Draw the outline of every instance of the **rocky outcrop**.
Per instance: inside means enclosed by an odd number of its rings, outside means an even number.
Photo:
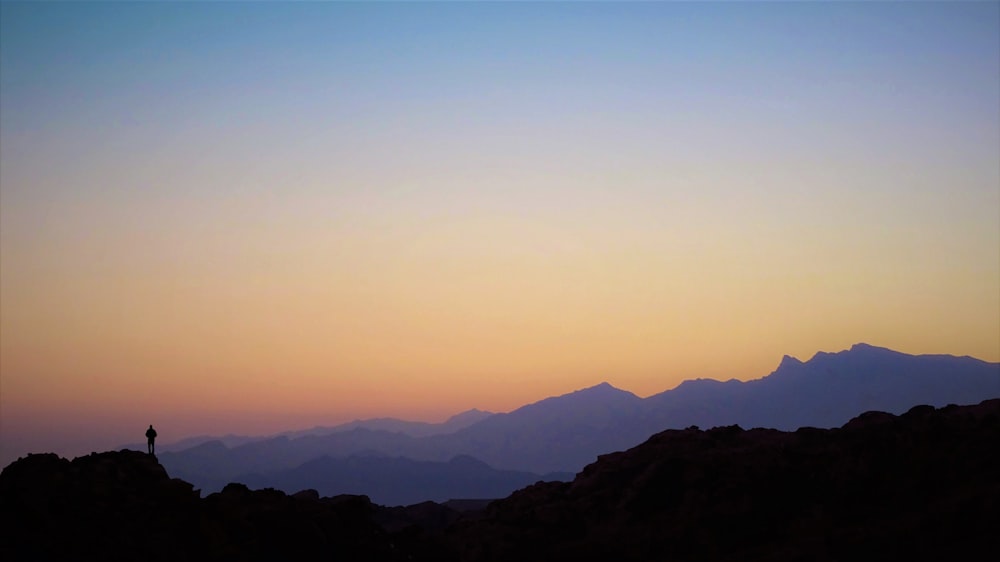
[[[737,426],[665,431],[629,451],[602,456],[569,483],[541,483],[491,504],[479,520],[459,522],[447,531],[455,555],[465,561],[537,560],[714,560],[972,559],[977,552],[1000,552],[1000,431],[1000,399],[968,407],[916,407],[899,417],[878,412],[862,415],[836,430],[805,428],[792,432],[758,429],[746,431]]]
[[[321,497],[307,491],[290,496],[276,490],[252,490],[236,483],[202,500],[189,483],[170,478],[153,456],[126,450],[82,456],[69,462],[52,454],[30,455],[9,465],[0,476],[0,510],[3,533],[0,543],[0,560],[246,560],[324,560],[391,561],[412,559],[373,518],[377,508],[364,496]]]
[[[93,454],[70,461],[51,454],[30,455],[11,464],[0,475],[0,512],[2,516],[3,539],[0,545],[0,557],[6,560],[55,560],[68,558],[178,560],[199,549],[199,496],[188,483],[170,478],[154,457],[133,451]]]

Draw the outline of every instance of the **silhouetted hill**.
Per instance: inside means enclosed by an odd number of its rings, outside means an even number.
[[[837,427],[864,410],[879,410],[898,414],[917,404],[975,403],[1000,396],[1000,365],[971,358],[940,355],[915,356],[862,344],[838,353],[818,353],[806,363],[786,356],[771,375],[747,382],[700,379],[687,381],[671,390],[643,399],[606,383],[524,406],[507,414],[495,414],[453,433],[416,437],[389,431],[360,428],[323,435],[311,435],[298,438],[278,437],[229,448],[217,442],[175,453],[161,453],[161,460],[171,473],[211,492],[249,473],[265,474],[291,470],[318,457],[344,458],[356,455],[403,457],[419,461],[445,462],[458,455],[471,455],[498,469],[538,473],[577,472],[599,455],[636,446],[652,434],[670,428],[725,426],[766,427],[789,430],[804,426]],[[313,482],[303,481],[289,488],[316,487]]]
[[[793,432],[764,429],[744,430],[737,426],[663,431],[630,450],[601,456],[570,482],[537,483],[472,513],[429,502],[395,508],[375,506],[364,496],[321,497],[314,489],[288,495],[276,490],[253,490],[235,483],[201,500],[188,483],[170,478],[154,457],[131,451],[95,454],[68,461],[47,453],[19,459],[0,472],[0,556],[4,560],[417,560],[441,562],[651,560],[960,560],[984,558],[1000,547],[1000,400],[989,400],[974,406],[914,407],[901,416],[868,411],[836,429],[801,428]],[[458,459],[457,464],[478,464],[474,459]],[[481,500],[465,507],[480,508]]]
[[[10,561],[95,560],[147,560],[158,561],[195,560],[373,560],[390,561],[411,559],[411,555],[373,520],[377,509],[365,496],[343,496],[321,499],[313,492],[290,496],[274,490],[252,491],[236,483],[201,500],[188,483],[170,477],[151,455],[130,451],[94,454],[69,461],[50,454],[30,455],[7,466],[0,475],[0,513],[2,517],[1,559]]]
[[[151,560],[177,560],[203,547],[198,537],[199,498],[190,484],[171,478],[152,456],[132,451],[102,453],[78,458],[71,462],[52,454],[30,455],[7,466],[0,475],[0,509],[2,513],[3,542],[0,546],[0,556],[5,560],[112,559],[124,560],[140,553],[148,554]]]
[[[744,430],[737,426],[663,431],[631,450],[602,456],[569,483],[540,483],[489,505],[483,517],[457,522],[446,531],[455,556],[463,561],[554,560],[902,560],[976,559],[1000,548],[1000,399],[972,407],[915,407],[900,417],[874,411],[857,417],[839,429],[803,428],[791,433],[768,429]]]
[[[319,457],[292,469],[264,474],[250,474],[241,476],[236,479],[252,488],[274,488],[288,492],[301,490],[301,483],[307,482],[322,495],[365,494],[377,503],[390,506],[414,504],[427,501],[444,502],[452,499],[505,497],[518,489],[541,480],[570,480],[574,474],[556,473],[541,475],[527,472],[497,470],[472,457],[463,455],[446,462],[416,461],[404,457],[354,456],[343,458]]]

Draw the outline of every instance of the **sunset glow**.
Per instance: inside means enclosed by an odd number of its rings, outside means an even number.
[[[152,422],[165,443],[195,434],[264,433],[378,416],[437,421],[472,407],[498,412],[604,381],[646,397],[694,377],[753,379],[770,373],[786,353],[803,359],[863,341],[909,353],[949,353],[1000,362],[1000,3],[433,3],[1,3],[0,14],[0,462],[28,452],[82,453],[139,441]]]

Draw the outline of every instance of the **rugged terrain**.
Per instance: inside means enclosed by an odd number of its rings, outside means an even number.
[[[978,553],[1000,552],[1000,400],[990,400],[975,406],[915,407],[899,417],[879,412],[865,413],[838,429],[802,428],[791,433],[767,429],[743,430],[737,426],[663,431],[632,450],[603,456],[580,473],[572,483],[540,483],[491,504],[480,519],[460,522],[447,531],[462,560],[841,560],[863,558],[886,560],[974,559]]]
[[[132,451],[94,454],[69,461],[50,454],[27,456],[6,467],[0,475],[0,512],[3,530],[0,553],[4,560],[100,559],[107,560],[442,560],[464,561],[557,560],[714,560],[970,559],[981,553],[1000,551],[1000,398],[971,406],[915,407],[900,416],[878,412],[863,413],[838,429],[803,428],[792,432],[764,429],[744,430],[737,426],[663,431],[631,450],[601,456],[569,482],[537,483],[484,507],[470,503],[468,512],[428,502],[403,508],[383,508],[360,496],[321,497],[311,490],[290,495],[274,490],[251,490],[237,483],[202,499],[189,483],[170,477],[154,457]]]

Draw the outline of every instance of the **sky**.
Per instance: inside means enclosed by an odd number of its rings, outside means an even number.
[[[383,415],[435,422],[472,407],[498,412],[605,381],[645,397],[695,377],[751,379],[768,375],[786,354],[802,358],[864,342],[910,353],[947,353],[1000,362],[1000,8],[999,3],[98,3],[2,2],[0,6],[0,463],[32,451],[77,455],[139,441],[151,422],[165,443],[190,435],[261,434]]]

